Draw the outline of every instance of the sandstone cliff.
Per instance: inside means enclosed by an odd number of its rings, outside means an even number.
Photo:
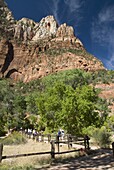
[[[50,74],[68,69],[73,69],[78,68],[83,69],[87,71],[92,71],[101,70],[105,69],[102,63],[96,58],[87,52],[84,47],[81,41],[74,35],[74,31],[73,27],[63,24],[59,26],[53,16],[48,16],[44,18],[38,23],[34,22],[34,21],[27,18],[23,18],[19,21],[15,21],[11,13],[7,7],[3,0],[2,0],[0,4],[0,8],[1,16],[0,21],[1,25],[0,30],[0,77],[6,77],[27,82],[33,79],[37,79]]]

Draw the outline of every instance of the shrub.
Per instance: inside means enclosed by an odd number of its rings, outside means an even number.
[[[94,126],[89,126],[88,128],[84,128],[83,130],[83,134],[87,134],[89,136],[94,140],[91,140],[95,142],[95,144],[96,144],[102,148],[109,148],[111,141],[111,134],[109,130],[106,126],[102,126],[101,128],[97,128]]]
[[[98,128],[94,129],[93,134],[93,138],[94,138],[96,143],[102,148],[109,148],[111,141],[110,136],[111,138],[111,136],[110,132],[107,131],[106,127],[102,126],[104,127],[101,127],[99,130]]]
[[[26,143],[27,142],[26,137],[19,132],[13,132],[13,133],[9,135],[9,136],[5,138],[0,140],[0,144],[2,141],[3,144],[8,145],[12,145]]]

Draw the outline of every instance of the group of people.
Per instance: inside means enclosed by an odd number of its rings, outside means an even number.
[[[29,136],[33,136],[33,138],[39,134],[39,133],[36,129],[32,129],[28,128],[29,129],[25,129],[24,132],[25,134]],[[63,129],[59,129],[58,134],[57,132],[57,136],[58,136],[60,140],[64,140],[64,138],[65,134]],[[42,132],[41,133],[42,135]]]
[[[30,135],[28,136],[32,135],[35,136],[39,133],[35,130],[37,129],[32,129],[34,130],[27,128],[29,129],[25,129],[25,134]]]

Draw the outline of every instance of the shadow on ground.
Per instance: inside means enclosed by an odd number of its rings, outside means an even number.
[[[112,154],[112,151],[107,149],[97,149],[99,150],[92,151],[90,155],[80,157],[73,159],[60,160],[55,162],[53,162],[51,166],[46,168],[47,167],[43,168],[42,166],[42,170],[44,169],[45,170],[114,170],[114,158]]]

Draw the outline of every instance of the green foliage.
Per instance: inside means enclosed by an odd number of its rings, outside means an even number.
[[[50,55],[54,57],[55,56],[60,55],[66,52],[68,50],[60,48],[58,49],[50,49],[46,50],[46,52],[45,53],[50,56]]]
[[[91,79],[91,73],[88,73],[78,69],[73,69],[75,70],[67,70],[63,72],[61,72],[51,75],[45,77],[41,80],[42,86],[46,88],[47,87],[52,87],[56,82],[60,83],[58,82],[62,82],[66,84],[66,85],[70,85],[71,86],[75,89],[78,85],[83,85],[91,83],[90,81]]]
[[[85,134],[83,135],[88,134],[89,137],[93,137],[93,131],[97,128],[93,125],[87,127],[83,127],[82,132],[82,134]]]
[[[113,132],[114,130],[114,115],[110,116],[109,116],[105,122],[105,126],[109,132]]]
[[[31,94],[26,96],[25,101],[26,99],[26,111],[32,114],[36,114],[38,112],[38,108],[37,108],[35,99],[38,98],[38,93],[33,93]]]
[[[63,102],[62,113],[63,123],[65,124],[64,127],[64,128],[66,127],[68,128],[67,131],[72,134],[81,134],[82,132],[82,128],[85,127],[89,126],[92,124],[97,125],[97,124],[99,120],[99,116],[97,112],[95,112],[96,104],[97,100],[97,96],[95,91],[94,90],[91,86],[85,86],[87,85],[79,87],[74,91],[69,93],[68,91],[66,98],[64,98]]]
[[[108,108],[108,104],[106,100],[107,99],[98,98],[97,106],[98,108],[99,116],[100,114],[99,126],[102,126],[107,119],[109,112],[110,114],[110,109]]]
[[[59,55],[63,55],[61,54],[69,52],[71,53],[85,57],[87,59],[91,60],[95,57],[93,56],[89,53],[85,51],[87,50],[82,49],[78,49],[74,48],[76,49],[70,48],[58,48],[60,49],[56,48],[51,48],[53,49],[48,49],[44,52],[51,57],[55,57]]]
[[[114,70],[107,70],[109,71],[105,70],[100,70],[102,71],[95,72],[92,76],[93,81],[92,82],[96,83],[94,84],[99,83],[104,83],[105,84],[114,83]]]
[[[111,135],[110,132],[108,132],[105,126],[102,126],[100,129],[96,128],[95,130],[94,128],[93,134],[93,138],[94,138],[96,143],[102,148],[108,148],[110,146],[111,142],[111,137],[110,139]]]
[[[13,92],[13,90],[10,85],[10,82],[9,82],[5,80],[0,80],[0,87],[1,91],[0,100],[0,121],[1,125],[0,130],[0,135],[2,135],[2,131],[4,131],[4,125],[6,124],[13,113],[13,107],[14,109],[13,102],[14,97]]]
[[[107,127],[103,125],[101,128],[97,128],[94,126],[88,126],[86,129],[84,126],[83,130],[83,134],[88,134],[89,137],[90,135],[91,139],[92,137],[95,143],[96,144],[102,148],[108,148],[110,146],[111,142],[111,134],[109,130],[108,128],[107,130]]]
[[[61,127],[65,129],[68,133],[75,134],[81,134],[83,128],[92,125],[98,126],[100,124],[101,126],[104,122],[106,118],[106,115],[105,117],[101,124],[101,118],[99,114],[99,108],[97,104],[98,100],[98,95],[96,90],[91,86],[86,85],[77,87],[78,88],[74,89],[70,86],[63,83],[54,83],[56,84],[52,87],[47,89],[42,95],[42,97],[38,98],[37,102],[38,108],[39,109],[38,113],[41,117],[40,121],[43,122],[44,126],[48,127],[50,129],[55,130]]]
[[[4,144],[5,145],[12,145],[23,144],[27,142],[26,138],[19,132],[13,132],[13,133],[7,136],[6,138],[0,139],[0,142]]]
[[[69,70],[50,75],[38,80],[35,80],[25,84],[24,82],[12,83],[11,81],[3,79],[0,80],[1,95],[0,96],[0,125],[1,123],[0,132],[0,136],[5,131],[15,127],[19,128],[22,127],[26,128],[31,127],[35,127],[39,130],[45,129],[50,132],[59,128],[64,128],[68,132],[74,134],[79,134],[83,132],[83,127],[94,126],[101,127],[104,123],[106,121],[109,110],[108,109],[108,104],[105,100],[98,97],[100,91],[89,85],[90,84],[101,83],[104,75],[108,77],[108,81],[113,80],[114,75],[114,71],[106,71],[91,73],[85,72],[81,70]],[[24,118],[27,116],[26,113],[29,113],[29,118]]]

